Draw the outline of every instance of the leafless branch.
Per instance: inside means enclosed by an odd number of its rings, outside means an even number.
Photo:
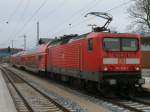
[[[127,11],[128,11],[130,16],[133,20],[136,24],[137,23],[138,26],[139,24],[145,28],[146,25],[146,28],[149,28],[145,30],[149,31],[150,29],[150,0],[132,0],[134,1],[134,5],[131,5]]]

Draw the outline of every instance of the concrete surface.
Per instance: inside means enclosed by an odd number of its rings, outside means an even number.
[[[81,107],[85,109],[89,112],[110,112],[110,110],[100,104],[95,104],[97,103],[92,102],[89,100],[79,95],[75,94],[73,90],[69,88],[59,86],[59,83],[58,85],[54,83],[52,83],[39,77],[37,77],[33,75],[31,75],[25,72],[20,71],[16,69],[12,68],[13,70],[19,72],[17,73],[21,73],[24,78],[28,80],[34,81],[35,83],[40,84],[40,86],[46,90],[51,91],[58,94],[58,95],[63,97],[64,98],[69,99],[75,102],[81,106]]]
[[[145,85],[144,83],[143,87],[150,89],[150,77],[144,77],[145,81]]]
[[[145,80],[145,85],[144,83],[143,87],[148,88],[150,88],[150,69],[143,69],[142,71],[142,75]]]
[[[150,77],[150,69],[143,69],[142,72],[142,76],[146,77]]]
[[[17,112],[14,104],[8,89],[2,75],[2,73],[0,70],[0,112]]]

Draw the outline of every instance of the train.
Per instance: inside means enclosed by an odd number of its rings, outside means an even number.
[[[131,87],[140,86],[144,84],[144,80],[141,75],[141,49],[140,36],[135,34],[123,34],[103,32],[92,32],[90,33],[78,36],[74,35],[75,36],[66,36],[66,39],[58,39],[60,40],[55,39],[49,43],[41,45],[34,49],[27,51],[23,51],[11,56],[11,64],[31,71],[38,72],[44,74],[51,74],[54,78],[56,74],[56,76],[60,78],[60,80],[69,81],[72,79],[78,79],[81,83],[85,83],[90,82],[96,84],[99,89],[103,88],[107,85],[115,85],[123,87],[123,85],[126,87]]]
[[[44,76],[46,74],[53,78],[76,85],[79,87],[96,88],[100,91],[107,91],[111,88],[115,88],[118,91],[124,91],[126,92],[142,86],[146,82],[142,77],[141,72],[142,68],[141,51],[141,39],[140,41],[141,36],[136,34],[120,33],[104,32],[104,27],[97,27],[92,30],[94,31],[81,35],[76,34],[72,35],[66,35],[59,38],[56,38],[46,44],[42,44],[31,50],[25,51],[20,52],[11,56],[11,64],[14,66],[38,73]]]

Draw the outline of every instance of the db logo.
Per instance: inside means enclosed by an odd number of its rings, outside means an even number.
[[[124,58],[120,58],[119,60],[118,58],[118,64],[125,64],[126,60]]]

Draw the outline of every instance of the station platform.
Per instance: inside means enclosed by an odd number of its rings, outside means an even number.
[[[150,89],[150,69],[143,69],[142,71],[142,75],[145,80],[145,85],[144,83],[143,87]]]
[[[14,104],[11,96],[8,89],[6,84],[2,75],[2,73],[0,70],[0,112],[17,112],[17,111]]]
[[[150,69],[142,69],[142,76],[146,77],[150,77]]]

